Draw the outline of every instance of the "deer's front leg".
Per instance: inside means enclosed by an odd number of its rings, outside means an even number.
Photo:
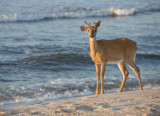
[[[103,81],[105,72],[106,64],[107,63],[102,63],[101,66],[102,70],[101,68],[101,77],[100,75],[101,79],[101,94],[104,94]]]
[[[100,64],[95,64],[96,70],[97,82],[96,95],[99,94],[99,85],[100,73]]]

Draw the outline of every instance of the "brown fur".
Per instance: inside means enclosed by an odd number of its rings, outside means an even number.
[[[100,25],[100,21],[99,21],[96,23],[94,23],[94,27],[90,26],[90,23],[87,23],[86,20],[84,23],[89,27],[81,26],[81,31],[85,32],[89,32],[88,33],[90,40],[90,55],[95,64],[96,68],[97,80],[97,85],[96,94],[99,94],[99,79],[101,76],[101,94],[105,93],[104,92],[103,87],[103,81],[106,65],[107,64],[117,64],[123,75],[123,80],[120,88],[119,91],[120,93],[122,90],[126,80],[129,73],[125,66],[125,64],[126,62],[137,75],[139,80],[140,89],[142,90],[143,88],[141,83],[140,72],[139,68],[136,66],[135,61],[135,56],[137,48],[137,46],[136,42],[126,38],[122,38],[110,40],[96,40],[96,37],[97,29]],[[100,72],[101,70],[101,74]]]

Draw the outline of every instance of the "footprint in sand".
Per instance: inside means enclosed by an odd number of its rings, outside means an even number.
[[[101,108],[109,108],[109,105],[106,103],[100,103],[96,105],[103,107]]]
[[[76,110],[89,111],[93,111],[94,109],[94,107],[86,105],[80,105],[82,106],[78,106],[77,105]]]

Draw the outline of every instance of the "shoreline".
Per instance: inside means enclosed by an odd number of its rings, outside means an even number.
[[[85,116],[83,115],[89,116],[87,115],[91,116],[102,115],[100,116],[113,115],[119,116],[126,115],[141,115],[145,116],[150,115],[156,115],[156,116],[160,115],[160,89],[152,89],[148,90],[144,90],[140,91],[141,90],[134,91],[130,91],[118,93],[108,93],[101,95],[94,95],[79,97],[60,100],[52,101],[46,101],[42,102],[23,105],[4,107],[0,108],[0,115],[4,116],[13,115],[21,115],[25,116],[36,115],[55,115],[59,116],[68,115],[72,115]]]

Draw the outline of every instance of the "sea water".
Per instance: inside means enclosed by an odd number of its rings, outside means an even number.
[[[87,34],[80,31],[80,26],[85,25],[83,21],[91,22],[91,26],[96,21],[101,20],[101,26],[98,28],[97,39],[111,39],[125,37],[137,42],[138,48],[137,50],[136,63],[141,72],[142,83],[145,89],[156,88],[160,88],[159,84],[160,82],[160,1],[156,0],[152,1],[148,0],[144,1],[134,0],[125,1],[127,0],[100,0],[98,1],[94,0],[90,1],[82,0],[80,1],[70,0],[0,0],[0,105],[12,104],[25,102],[63,99],[75,97],[95,94],[96,86],[96,73],[94,64],[89,55],[90,54],[89,43],[89,38]],[[120,86],[122,79],[122,74],[116,65],[107,65],[104,81],[104,87],[105,93],[110,92],[117,92]],[[130,73],[128,78],[124,87],[124,91],[139,90],[138,79],[133,71],[127,66]]]

